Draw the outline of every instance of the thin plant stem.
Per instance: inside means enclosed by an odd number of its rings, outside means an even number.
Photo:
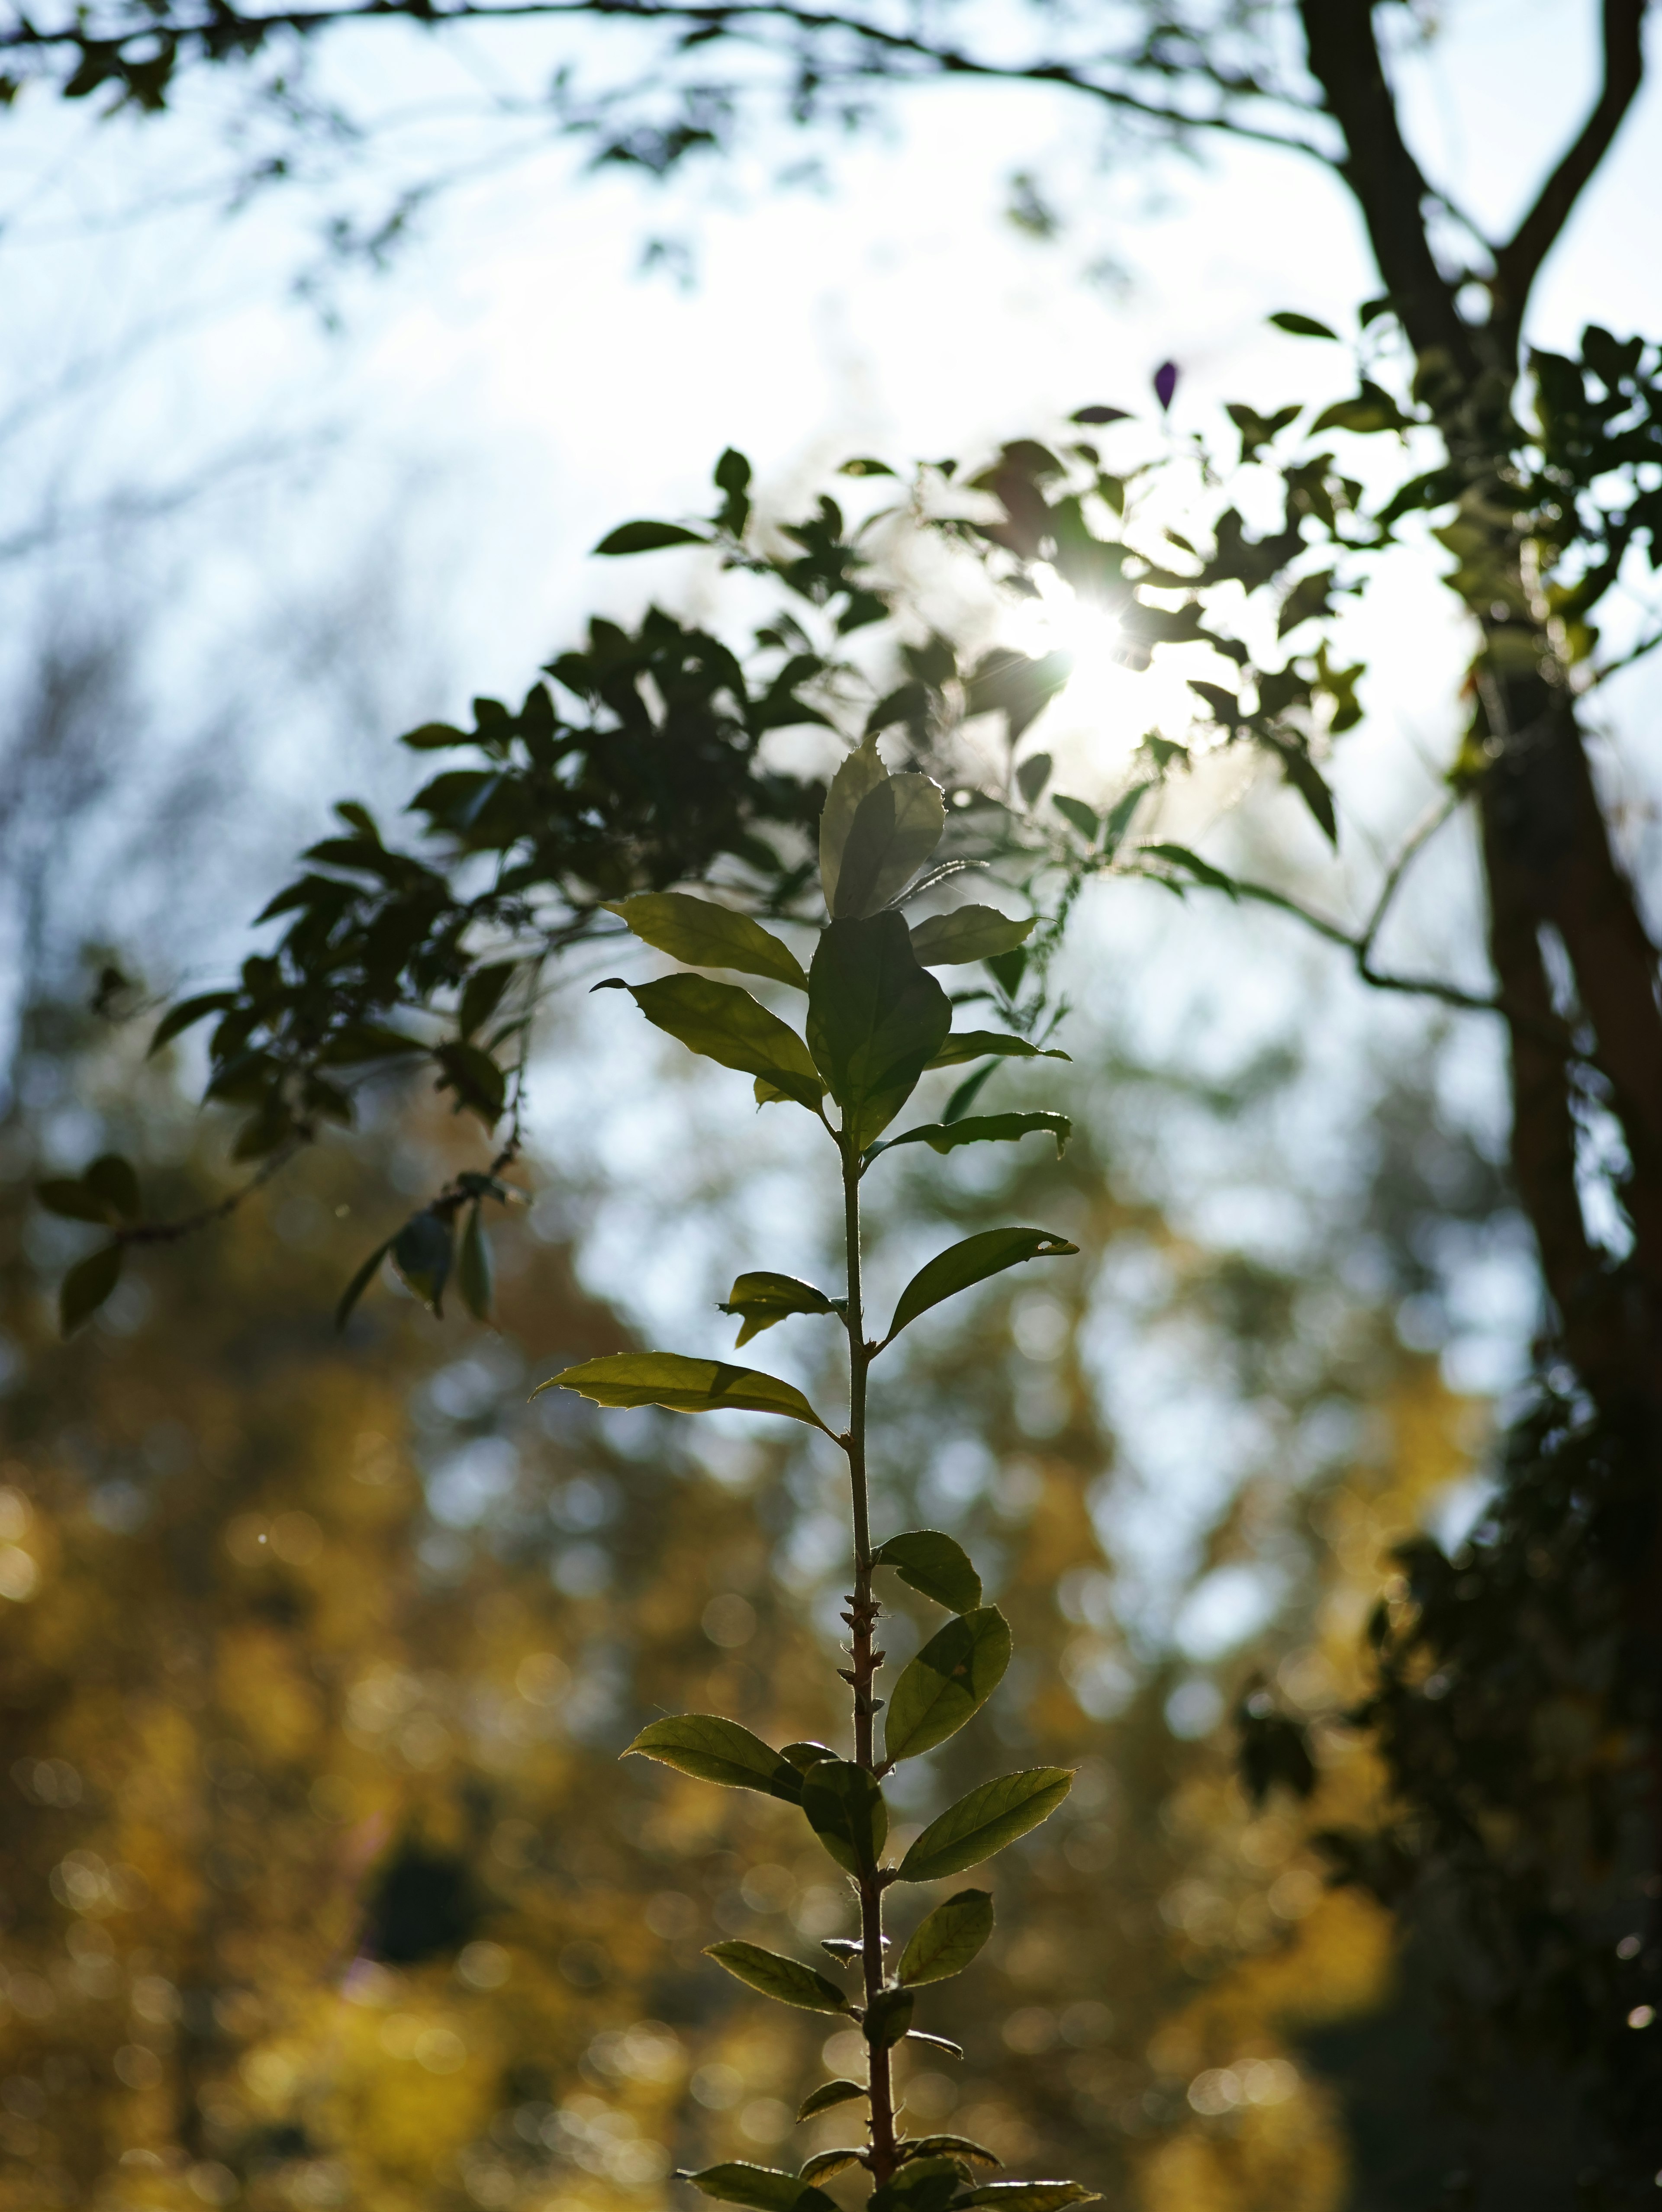
[[[851,1665],[845,1674],[852,1692],[856,1763],[875,1777],[874,1680],[886,1655],[874,1648],[874,1632],[880,1610],[871,1594],[873,1566],[865,1442],[868,1373],[873,1352],[864,1336],[861,1265],[860,1161],[846,1139],[842,1139],[847,1269],[846,1322],[849,1346],[849,1424],[844,1443],[849,1466],[855,1544],[855,1583],[846,1616],[851,1632]],[[879,2185],[889,2179],[896,2163],[895,2127],[889,2046],[868,2037],[871,2172]],[[859,1875],[864,1997],[869,2019],[883,1990],[882,1876],[874,1865]]]

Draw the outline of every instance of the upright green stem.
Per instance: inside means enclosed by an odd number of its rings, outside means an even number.
[[[855,1540],[855,1584],[846,1617],[851,1631],[851,1664],[845,1675],[853,1692],[855,1761],[875,1775],[874,1681],[885,1655],[874,1648],[874,1631],[880,1610],[872,1595],[873,1565],[865,1445],[867,1379],[872,1353],[865,1339],[861,1290],[858,1156],[844,1143],[843,1150],[848,1292],[846,1315],[850,1363],[849,1423],[845,1445],[849,1463]],[[879,2185],[891,2178],[897,2160],[889,2046],[868,2039],[871,2170]],[[864,1996],[868,2016],[883,1990],[882,1879],[874,1868],[860,1878]]]

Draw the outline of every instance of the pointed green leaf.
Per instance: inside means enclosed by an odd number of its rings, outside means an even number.
[[[1002,1679],[1011,1655],[1011,1636],[1008,1623],[995,1606],[976,1609],[946,1624],[903,1669],[891,1694],[886,1721],[886,1756],[892,1762],[920,1755],[948,1739],[972,1717]]]
[[[956,2198],[955,2208],[1001,2208],[1001,2212],[1060,2212],[1060,2208],[1080,2203],[1101,2201],[1099,2194],[1075,2181],[1014,2180],[982,2184]]]
[[[918,2042],[959,2060],[965,2057],[964,2047],[947,2038],[914,2028],[909,2032],[906,2040]]]
[[[694,1051],[722,1065],[764,1079],[776,1092],[813,1109],[817,1109],[825,1090],[805,1045],[796,1033],[742,988],[690,974],[678,974],[640,986],[624,985],[649,1020]]]
[[[938,2134],[910,2139],[901,2154],[909,2162],[913,2159],[949,2157],[991,2168],[1002,2166],[1002,2160],[974,2140],[956,2134]]]
[[[1094,811],[1083,802],[1068,796],[1056,795],[1052,797],[1051,805],[1088,844],[1093,844],[1102,826],[1100,819]]]
[[[1074,1780],[1070,1769],[1048,1767],[1025,1771],[995,1779],[977,1788],[933,1821],[913,1843],[898,1868],[898,1879],[916,1881],[941,1880],[978,1864],[1042,1822],[1066,1797]]]
[[[110,1210],[82,1179],[52,1178],[37,1185],[35,1194],[38,1202],[49,1212],[62,1218],[106,1226],[110,1223]]]
[[[795,957],[783,943],[747,916],[709,901],[675,892],[642,894],[606,904],[642,941],[691,966],[721,969],[764,976],[806,991],[808,981]]]
[[[1270,325],[1289,334],[1321,339],[1336,340],[1337,334],[1323,323],[1313,318],[1295,311],[1282,311],[1270,315],[1268,319]]]
[[[454,1240],[453,1222],[427,1209],[413,1216],[391,1241],[393,1263],[409,1287],[435,1316],[441,1316],[443,1292],[452,1264]]]
[[[174,1006],[161,1018],[148,1047],[147,1057],[155,1055],[180,1034],[211,1013],[224,1011],[235,1004],[237,994],[233,990],[224,989],[195,996]]]
[[[728,1941],[706,1948],[705,1954],[747,1986],[787,2005],[821,2013],[846,2014],[852,2008],[844,1992],[816,1969],[744,1941]]]
[[[715,2200],[750,2208],[750,2212],[839,2212],[833,2199],[795,2174],[739,2161],[722,2163],[697,2172],[680,2172],[677,2178],[686,2181]]]
[[[491,1316],[494,1291],[494,1273],[490,1241],[482,1222],[482,1202],[477,1200],[469,1209],[460,1246],[458,1267],[458,1285],[466,1307],[477,1321],[488,1322]]]
[[[742,1318],[743,1324],[736,1343],[741,1347],[757,1334],[791,1316],[800,1314],[828,1315],[838,1309],[825,1293],[795,1278],[769,1271],[753,1271],[737,1277],[727,1301],[720,1304],[719,1311]]]
[[[834,921],[822,934],[811,968],[807,1031],[809,1050],[843,1113],[843,1127],[855,1151],[862,1151],[898,1113],[950,1029],[952,1006],[943,989],[913,957],[909,933],[900,915],[887,912],[868,919]]]
[[[903,1292],[884,1343],[891,1342],[905,1326],[934,1306],[968,1287],[1015,1266],[1038,1258],[1075,1255],[1080,1248],[1055,1234],[1025,1226],[983,1231],[948,1249],[921,1269]]]
[[[919,774],[889,776],[867,792],[855,811],[838,860],[835,896],[829,908],[836,920],[868,917],[888,905],[913,878],[935,850],[945,828],[944,797],[939,786]]]
[[[120,1243],[111,1243],[88,1255],[69,1270],[59,1290],[60,1332],[66,1339],[103,1305],[118,1285],[125,1251]]]
[[[1233,899],[1239,900],[1239,887],[1228,875],[1202,860],[1187,848],[1170,842],[1154,842],[1136,848],[1137,858],[1154,858],[1183,868],[1198,883],[1204,886],[1221,890]]]
[[[837,1755],[830,1747],[816,1741],[794,1741],[782,1747],[780,1756],[788,1760],[801,1771],[805,1772],[812,1766],[825,1760],[834,1759]]]
[[[490,1019],[502,999],[517,970],[517,963],[510,961],[491,963],[475,970],[469,977],[461,994],[457,1013],[458,1026],[463,1039],[469,1039]]]
[[[874,1556],[874,1564],[891,1566],[906,1584],[957,1613],[966,1613],[981,1604],[982,1584],[971,1559],[956,1540],[939,1531],[910,1531],[887,1539]]]
[[[840,2148],[826,2150],[805,2161],[801,2170],[801,2177],[805,2181],[814,2182],[865,2163],[861,2152],[856,2148]]]
[[[97,1158],[84,1170],[82,1182],[107,1209],[109,1216],[124,1222],[136,1222],[142,1211],[137,1176],[131,1163],[118,1154],[106,1154]]]
[[[700,533],[681,526],[654,520],[635,520],[618,526],[600,541],[593,550],[598,556],[616,557],[681,545],[709,543]]]
[[[868,1158],[874,1158],[898,1145],[923,1142],[942,1156],[965,1143],[1016,1140],[1031,1133],[1043,1133],[1055,1136],[1059,1158],[1072,1133],[1069,1117],[1052,1111],[1041,1110],[1004,1114],[921,1125],[892,1138],[882,1139],[868,1148]]]
[[[903,1985],[914,1986],[950,1978],[964,1971],[989,1939],[994,1925],[993,1901],[989,1893],[967,1889],[951,1897],[926,1917],[906,1944],[898,1966],[898,1979]]]
[[[902,2039],[910,2030],[915,2003],[911,1990],[892,1987],[881,1991],[868,2005],[861,2027],[868,2044],[878,2049],[890,2048]]]
[[[760,1371],[714,1361],[661,1352],[608,1355],[574,1365],[541,1384],[533,1395],[554,1387],[574,1389],[599,1404],[619,1408],[655,1404],[678,1412],[696,1413],[732,1409],[776,1414],[825,1428],[804,1395],[788,1382]]]
[[[836,1759],[819,1762],[803,1777],[802,1809],[815,1833],[833,1860],[847,1872],[858,1875],[874,1868],[887,1835],[887,1808],[877,1779],[854,1762]]]
[[[390,1237],[375,1249],[354,1275],[338,1304],[335,1313],[335,1326],[338,1331],[343,1331],[354,1308],[378,1272],[392,1248],[393,1241]]]
[[[643,1728],[621,1756],[642,1755],[697,1778],[726,1787],[752,1790],[793,1804],[801,1802],[802,1777],[791,1761],[735,1721],[717,1716],[691,1714],[665,1717]]]
[[[1038,916],[1015,921],[985,905],[970,905],[944,915],[931,917],[912,927],[910,933],[915,955],[921,965],[962,964],[993,957],[1018,949],[1037,926]]]
[[[869,2093],[866,2085],[844,2078],[836,2078],[822,2085],[802,2101],[796,2117],[799,2124],[843,2104],[866,2097]]]
[[[1048,1057],[1068,1061],[1071,1056],[1061,1048],[1039,1048],[1023,1038],[1005,1033],[984,1030],[970,1030],[950,1033],[928,1063],[930,1069],[938,1069],[989,1056],[1005,1058]]]
[[[947,2206],[955,2203],[966,2177],[965,2168],[955,2160],[946,2158],[921,2159],[901,2165],[887,2184],[873,2191],[867,2203],[866,2212],[946,2212]]]
[[[820,819],[819,847],[822,890],[828,915],[836,914],[837,885],[843,851],[859,805],[870,791],[888,778],[878,751],[875,733],[871,733],[839,766],[831,781]]]

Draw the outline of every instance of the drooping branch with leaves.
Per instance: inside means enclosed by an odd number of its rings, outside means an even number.
[[[1048,1766],[984,1782],[930,1822],[897,1860],[888,1855],[885,1776],[947,1741],[976,1714],[1000,1683],[1011,1656],[1010,1630],[959,1545],[942,1532],[911,1531],[875,1539],[867,1452],[871,1369],[910,1322],[961,1291],[1016,1265],[1076,1251],[1065,1238],[1023,1225],[984,1231],[949,1248],[912,1278],[882,1335],[869,1334],[861,1267],[861,1188],[886,1152],[904,1142],[946,1145],[1068,1133],[1063,1117],[1042,1112],[919,1124],[886,1136],[927,1072],[990,1053],[1033,1054],[1020,1037],[953,1031],[952,1003],[930,967],[1020,946],[1033,926],[973,905],[909,927],[899,906],[939,845],[946,820],[941,788],[919,774],[890,775],[871,738],[849,756],[831,781],[819,830],[820,874],[827,914],[806,969],[782,939],[729,907],[684,894],[640,894],[615,909],[642,941],[688,965],[627,990],[650,1022],[701,1056],[752,1077],[758,1107],[793,1106],[817,1121],[835,1152],[843,1194],[846,1285],[837,1297],[776,1271],[740,1273],[723,1310],[740,1320],[739,1346],[794,1315],[830,1317],[847,1332],[849,1387],[846,1426],[833,1427],[788,1380],[722,1359],[658,1352],[611,1354],[567,1369],[550,1382],[608,1407],[656,1406],[687,1413],[744,1410],[798,1420],[831,1437],[848,1462],[854,1583],[846,1604],[851,1756],[817,1741],[771,1747],[734,1720],[695,1713],[652,1723],[629,1748],[707,1783],[757,1791],[796,1807],[849,1884],[859,1933],[822,1946],[853,1985],[745,1940],[715,1943],[708,1954],[747,1987],[787,2005],[858,2021],[868,2053],[868,2079],[829,2081],[805,2100],[800,2119],[857,2100],[868,2112],[866,2142],[813,2157],[797,2172],[730,2161],[685,2176],[709,2197],[769,2212],[831,2212],[819,2181],[847,2166],[869,2172],[875,2212],[945,2212],[977,2207],[1048,2212],[1093,2194],[1071,2180],[987,2180],[1001,2161],[986,2148],[955,2134],[907,2134],[894,2093],[890,2055],[907,2038],[952,2052],[956,2045],[913,2023],[920,1989],[957,1975],[975,1959],[994,1927],[991,1894],[973,1887],[953,1893],[917,1923],[890,1969],[885,1900],[969,1873],[1041,1822],[1068,1793],[1071,1771]],[[880,1696],[878,1571],[887,1570],[952,1615]],[[712,969],[757,976],[807,1000],[801,1032],[746,989],[696,971]]]

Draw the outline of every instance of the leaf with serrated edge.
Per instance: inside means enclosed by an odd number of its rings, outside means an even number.
[[[813,2012],[845,2014],[852,2008],[844,1992],[816,1969],[744,1941],[730,1941],[707,1947],[704,1954],[748,1987],[785,2004]]]
[[[770,978],[806,992],[808,981],[798,960],[785,945],[747,915],[683,892],[645,893],[606,904],[644,942],[690,966],[721,969]]]
[[[751,2208],[751,2212],[838,2212],[833,2200],[796,2174],[733,2160],[697,2172],[680,2172],[677,2176],[713,2199]]]
[[[743,1324],[736,1343],[740,1348],[759,1333],[794,1315],[829,1315],[837,1310],[828,1296],[812,1285],[788,1275],[770,1271],[753,1271],[738,1276],[726,1301],[720,1303],[719,1311],[741,1318]]]
[[[835,896],[830,909],[835,919],[868,918],[890,903],[931,857],[944,831],[944,798],[940,787],[922,775],[905,774],[887,778],[867,792],[855,811],[839,860]]]
[[[822,889],[828,915],[835,912],[837,881],[844,847],[858,807],[868,793],[888,776],[877,750],[876,737],[874,733],[842,763],[832,779],[820,819],[819,848]]]
[[[640,986],[623,985],[651,1022],[701,1055],[765,1081],[774,1091],[815,1110],[825,1089],[802,1042],[796,1033],[742,988],[691,974],[677,974]]]
[[[956,1540],[937,1530],[909,1531],[886,1540],[875,1553],[874,1564],[889,1566],[910,1587],[957,1613],[967,1613],[980,1604],[983,1587],[971,1559]]]
[[[805,2181],[814,2182],[865,2163],[861,2152],[853,2148],[840,2148],[825,2151],[805,2161],[801,2170],[801,2177]]]
[[[915,1986],[956,1976],[974,1960],[990,1936],[995,1923],[991,1894],[976,1889],[956,1893],[930,1912],[916,1929],[904,1948],[896,1972],[901,1985]]]
[[[892,1690],[886,1717],[886,1755],[892,1763],[920,1755],[947,1740],[972,1717],[1002,1679],[1012,1653],[1008,1624],[996,1607],[986,1607],[947,1622],[904,1668]]]
[[[928,918],[913,927],[910,933],[915,955],[922,965],[962,964],[990,958],[1019,948],[1037,925],[1038,916],[1015,921],[985,905],[974,904]]]
[[[868,1159],[903,1144],[924,1143],[941,1156],[967,1143],[1017,1140],[1031,1133],[1047,1133],[1055,1137],[1060,1158],[1070,1136],[1072,1126],[1069,1118],[1054,1111],[1034,1110],[966,1118],[960,1121],[920,1125],[893,1138],[880,1139],[867,1149]]]
[[[795,1765],[737,1722],[719,1716],[691,1714],[665,1717],[645,1727],[620,1756],[643,1755],[695,1778],[726,1787],[752,1790],[792,1803],[801,1803],[801,1776]]]
[[[1072,1771],[1060,1768],[1037,1768],[1000,1778],[976,1788],[928,1825],[912,1844],[898,1870],[898,1880],[918,1881],[943,1879],[978,1864],[1039,1824],[1062,1802],[1073,1784]]]
[[[1034,1228],[1013,1227],[981,1232],[948,1249],[922,1268],[903,1291],[884,1343],[891,1342],[910,1322],[950,1297],[1013,1267],[1038,1258],[1075,1255],[1080,1248],[1062,1237]]]
[[[533,1397],[551,1388],[572,1389],[600,1405],[620,1408],[656,1404],[670,1410],[695,1413],[735,1409],[783,1416],[825,1429],[805,1396],[791,1384],[761,1371],[714,1361],[661,1352],[609,1355],[574,1365],[537,1387]]]
[[[910,2159],[947,2156],[994,2168],[1001,2166],[1004,2161],[985,2147],[967,2137],[953,2134],[939,2134],[912,2139],[904,2146],[903,2155]]]
[[[869,2093],[867,2086],[846,2078],[837,2078],[821,2085],[804,2100],[796,2115],[798,2124],[835,2106],[868,2096]]]
[[[1059,2212],[1059,2208],[1079,2203],[1100,2201],[1099,2193],[1074,2181],[1014,2181],[982,2184],[955,2199],[955,2209],[977,2207],[1003,2208],[1003,2212]]]
[[[930,1069],[939,1069],[989,1056],[1010,1058],[1045,1057],[1068,1061],[1070,1055],[1059,1048],[1041,1048],[1018,1036],[1001,1032],[984,1030],[970,1030],[950,1033],[928,1064]]]

